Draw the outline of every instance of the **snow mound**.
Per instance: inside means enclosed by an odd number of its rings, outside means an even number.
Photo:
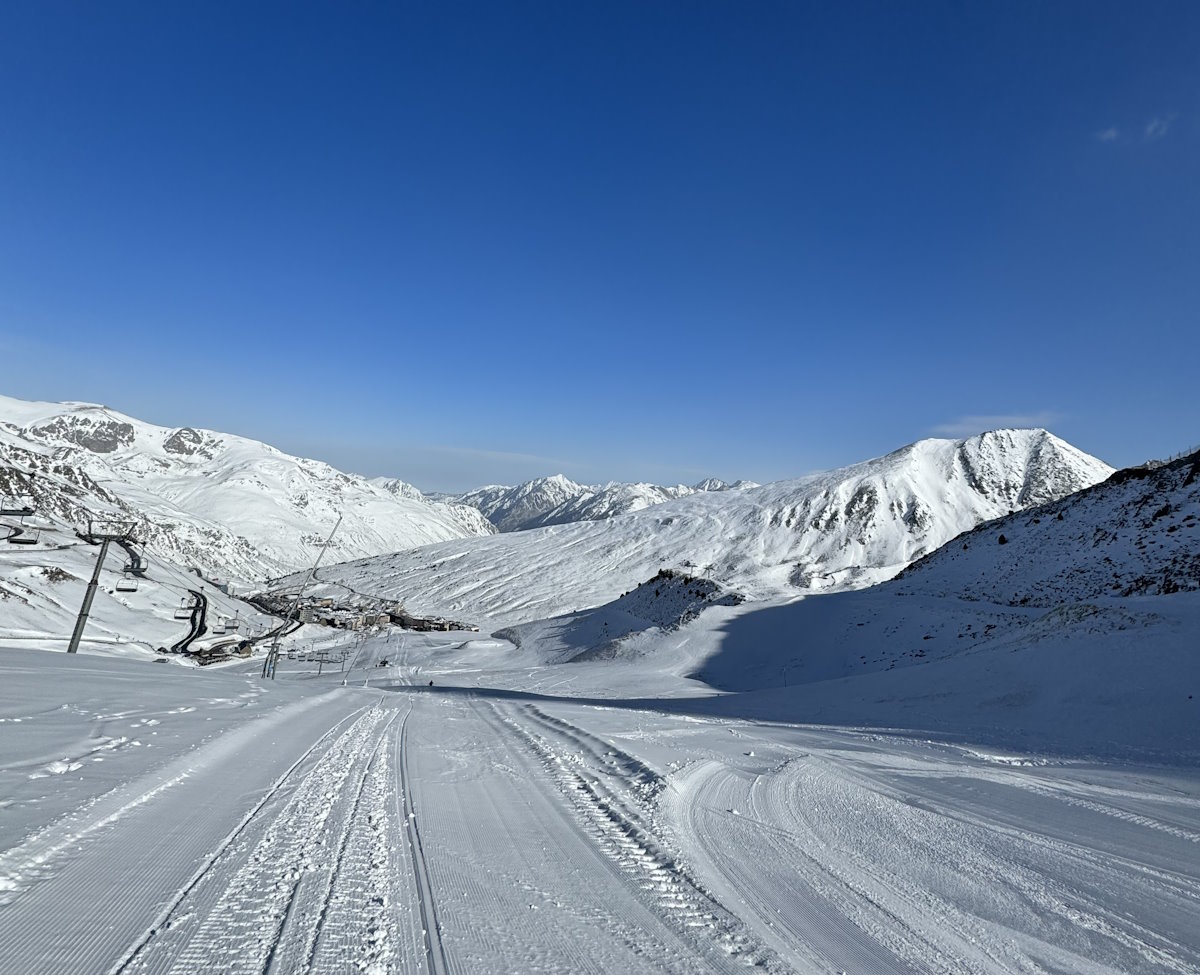
[[[709,580],[695,577],[681,571],[662,568],[657,575],[610,603],[597,608],[500,630],[493,635],[530,651],[540,663],[577,662],[635,656],[637,652],[623,645],[629,636],[655,630],[665,632],[673,631],[697,618],[704,610],[714,606],[735,606],[744,602],[744,597]]]

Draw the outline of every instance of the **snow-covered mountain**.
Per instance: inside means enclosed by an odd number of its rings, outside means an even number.
[[[439,498],[427,496],[414,486],[398,478],[377,477],[369,479],[370,484],[380,488],[397,498],[433,505],[440,511],[448,512],[467,530],[467,534],[494,534],[497,530],[478,508],[468,504],[458,503],[452,498]]]
[[[413,485],[398,478],[390,477],[375,477],[369,479],[369,483],[381,488],[394,496],[407,498],[413,500],[429,500],[420,490]]]
[[[534,528],[580,521],[597,521],[636,511],[695,493],[693,489],[683,485],[665,487],[647,483],[616,483],[580,494],[533,519],[523,527]]]
[[[719,478],[709,477],[693,485],[691,491],[700,492],[739,490],[761,486],[757,483],[746,479],[740,479],[732,483],[726,482]]]
[[[896,581],[903,591],[932,595],[952,595],[1006,605],[1043,607],[1112,597],[1200,590],[1200,456],[1200,452],[1163,464],[1120,470],[1104,482],[1038,509],[984,524],[906,569]]]
[[[963,732],[1010,746],[1131,750],[1161,761],[1195,761],[1199,746],[1194,698],[1200,697],[1200,659],[1195,638],[1200,629],[1200,453],[1168,464],[1119,471],[1103,482],[1051,503],[980,524],[914,564],[894,579],[873,588],[736,611],[712,610],[678,642],[678,652],[652,633],[625,641],[624,656],[681,654],[674,667],[725,691],[754,692],[759,717]],[[561,652],[564,641],[543,623],[547,652]],[[614,610],[606,606],[595,618],[607,619]]]
[[[467,492],[454,498],[457,503],[477,508],[501,532],[521,530],[549,511],[582,495],[589,493],[591,489],[558,474],[532,480],[516,486],[489,485]]]
[[[573,523],[431,546],[322,570],[322,578],[406,602],[411,609],[497,625],[555,616],[608,602],[667,567],[682,568],[740,590],[755,599],[860,587],[891,577],[909,563],[983,521],[1064,496],[1109,477],[1113,469],[1042,430],[1001,430],[962,440],[925,440],[871,461],[827,473],[738,491],[698,493],[602,521]]]
[[[340,513],[344,518],[330,548],[329,560],[359,557],[492,531],[473,508],[431,502],[388,484],[380,485],[314,460],[293,457],[263,443],[236,436],[191,428],[171,429],[149,424],[95,404],[32,403],[0,396],[0,468],[8,469],[8,495],[32,500],[40,516],[71,526],[91,512],[129,517],[139,523],[139,534],[157,555],[222,578],[256,580],[309,564]]]
[[[513,487],[487,486],[453,497],[455,502],[476,507],[502,532],[517,531],[581,521],[604,520],[699,492],[738,490],[758,486],[753,482],[741,480],[731,484],[716,478],[708,478],[695,485],[662,486],[649,483],[612,483],[602,486],[581,485],[560,474],[536,479]]]

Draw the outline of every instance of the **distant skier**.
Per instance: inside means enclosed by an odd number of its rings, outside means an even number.
[[[433,687],[434,685],[434,681],[430,679],[428,687]]]

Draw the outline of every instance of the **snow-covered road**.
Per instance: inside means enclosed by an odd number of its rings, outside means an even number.
[[[391,654],[393,666],[357,670],[345,688],[338,673],[317,678],[297,664],[277,682],[48,654],[17,658],[52,661],[58,680],[39,682],[28,667],[0,686],[0,730],[8,758],[0,767],[0,972],[40,973],[669,972],[1200,972],[1200,777],[1193,771],[1044,759],[851,730],[775,724],[597,702],[585,668],[576,671],[575,701],[480,686],[445,667],[446,639],[429,636],[369,649],[364,664]],[[46,773],[50,757],[91,727],[91,742],[112,741],[116,724],[154,729],[156,749],[115,748]],[[87,681],[72,710],[38,706],[30,698],[72,679]],[[104,699],[131,696],[130,676],[142,670],[154,681],[137,690],[143,709],[102,707]],[[178,706],[205,687],[209,709]]]

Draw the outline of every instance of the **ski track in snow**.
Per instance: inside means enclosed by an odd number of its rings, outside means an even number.
[[[397,763],[401,773],[400,788],[397,796],[398,810],[405,824],[408,846],[411,855],[426,966],[430,975],[443,975],[449,969],[441,935],[441,929],[437,919],[429,870],[421,837],[415,804],[412,776],[409,769],[408,724],[412,711],[411,706],[402,719],[400,736],[397,745]]]
[[[993,752],[983,747],[877,733],[684,714],[454,686],[441,667],[457,659],[443,637],[407,635],[399,646],[380,641],[363,653],[368,684],[304,698],[238,725],[49,823],[0,853],[5,903],[0,906],[0,972],[27,975],[84,972],[97,975],[287,975],[514,972],[535,973],[942,973],[946,975],[1200,973],[1200,789],[1193,773]],[[561,678],[557,669],[509,674],[523,685],[570,680],[581,698],[592,694],[586,665]],[[147,713],[105,704],[96,711],[107,721],[141,720]]]
[[[222,851],[131,959],[113,968],[112,975],[136,971],[176,975],[215,970],[234,975],[350,970],[381,973],[405,970],[414,962],[413,939],[404,937],[408,898],[394,889],[406,874],[396,868],[394,802],[397,782],[388,744],[394,743],[397,711],[376,707],[366,712],[333,741],[293,787],[292,796],[265,828]]]
[[[502,720],[532,748],[561,791],[569,799],[584,827],[648,900],[657,914],[681,933],[695,951],[697,932],[702,932],[714,970],[738,970],[749,966],[766,971],[783,970],[771,951],[753,940],[744,926],[689,877],[657,832],[652,813],[654,800],[662,786],[662,779],[640,761],[569,723],[546,714],[532,704]]]
[[[1120,795],[1095,788],[1085,801],[1080,784],[1059,785],[1005,770],[963,768],[936,761],[895,762],[896,756],[866,756],[815,738],[813,747],[784,753],[776,766],[758,771],[711,759],[696,762],[674,779],[663,803],[691,862],[721,895],[740,901],[746,919],[796,967],[853,971],[970,973],[1045,972],[1200,972],[1194,920],[1200,913],[1200,879],[1192,831],[1122,807]],[[1178,805],[1195,824],[1198,811],[1194,798]],[[1167,834],[1171,842],[1146,841],[1146,829]],[[1125,795],[1127,806],[1147,799]]]

